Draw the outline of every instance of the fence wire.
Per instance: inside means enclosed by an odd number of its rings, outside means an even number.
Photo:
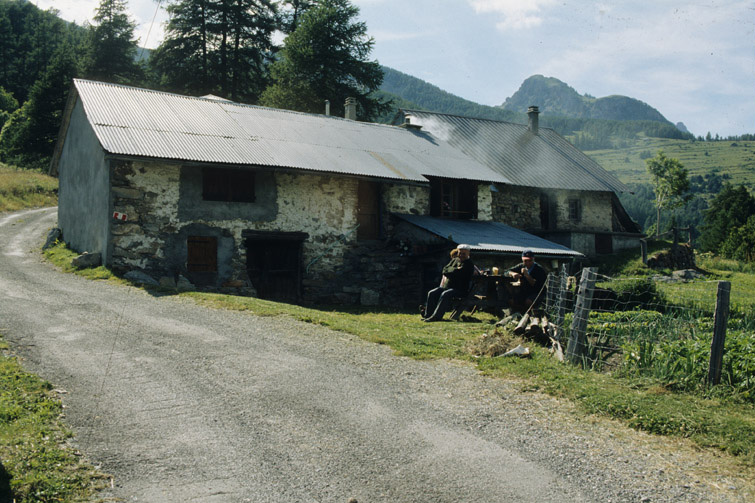
[[[580,310],[577,300],[584,270],[570,277],[563,268],[560,274],[549,273],[543,311],[549,322],[553,324],[551,332],[565,350],[575,348],[576,362],[588,369],[603,372],[613,372],[656,379],[668,387],[689,390],[705,386],[709,366],[718,281],[695,280],[689,281],[679,278],[655,277],[617,278],[594,273],[594,283],[586,296],[593,298],[587,310]],[[729,319],[721,382],[751,400],[755,400],[755,323],[752,316],[741,312]],[[582,337],[575,341],[575,327],[586,327]]]

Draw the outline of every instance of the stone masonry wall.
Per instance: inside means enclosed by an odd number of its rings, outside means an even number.
[[[498,192],[492,193],[492,219],[519,229],[531,229],[540,227],[540,202],[538,189],[507,185],[497,185]]]
[[[358,180],[351,178],[310,174],[270,173],[258,178],[264,181],[266,175],[275,182],[268,189],[275,192],[274,199],[258,197],[268,207],[250,211],[241,205],[257,203],[232,203],[185,200],[186,193],[193,199],[201,198],[201,190],[191,186],[196,175],[184,176],[194,170],[176,164],[133,161],[113,161],[111,167],[113,184],[111,190],[114,211],[127,215],[127,221],[112,220],[110,225],[112,234],[111,267],[120,272],[136,269],[143,270],[156,278],[186,275],[186,240],[189,235],[215,236],[218,240],[218,269],[216,281],[206,288],[217,289],[228,283],[248,285],[244,231],[303,232],[309,234],[302,247],[303,300],[327,302],[401,305],[401,293],[412,284],[411,274],[407,275],[407,259],[398,244],[385,237],[379,240],[360,242],[356,238]],[[382,189],[382,206],[386,212],[426,213],[429,205],[429,191],[426,187],[394,184],[385,184]],[[228,217],[240,213],[260,215],[258,220]],[[393,227],[389,218],[384,218],[384,228],[389,230]],[[188,211],[193,205],[202,205],[202,211]]]
[[[551,192],[551,197],[555,197],[557,212],[557,225],[559,230],[586,230],[612,232],[612,198],[610,192],[576,191],[559,190]],[[569,220],[569,202],[573,198],[581,201],[582,212],[580,221]]]
[[[540,213],[540,195],[542,191],[549,197],[551,209],[556,211],[551,213],[552,226],[558,230],[610,232],[612,228],[612,205],[610,192],[577,191],[553,189],[541,191],[540,189],[507,185],[503,186],[498,185],[499,191],[492,194],[493,220],[521,229],[537,229],[541,228]],[[573,198],[581,201],[582,214],[579,221],[569,220],[569,202]]]

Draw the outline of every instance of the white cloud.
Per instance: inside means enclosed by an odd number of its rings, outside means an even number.
[[[496,27],[503,32],[512,29],[524,29],[536,27],[542,24],[543,18],[541,13],[543,9],[556,3],[555,0],[530,0],[526,1],[518,0],[467,0],[477,13],[496,13],[503,16],[503,20],[496,23]]]

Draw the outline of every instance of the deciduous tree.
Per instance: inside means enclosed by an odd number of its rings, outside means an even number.
[[[742,227],[747,221],[750,216],[755,215],[755,199],[743,185],[732,187],[729,183],[725,183],[722,190],[712,199],[709,205],[709,209],[705,212],[700,241],[701,249],[721,254],[721,247],[733,230]]]
[[[662,151],[658,151],[657,155],[653,158],[646,160],[647,169],[651,177],[655,197],[656,217],[656,236],[660,235],[661,209],[672,209],[683,205],[688,199],[686,193],[690,187],[687,170],[678,159],[666,157]]]

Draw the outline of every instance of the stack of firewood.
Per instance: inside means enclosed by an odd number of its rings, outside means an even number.
[[[523,315],[514,329],[513,333],[531,340],[549,348],[556,358],[563,361],[563,351],[558,340],[558,333],[557,326],[551,322],[545,315],[538,317],[528,313]]]

